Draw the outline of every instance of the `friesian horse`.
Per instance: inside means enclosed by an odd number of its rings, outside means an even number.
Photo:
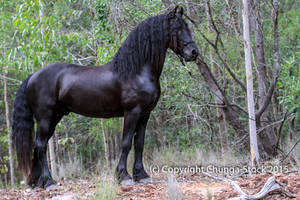
[[[71,112],[77,113],[88,117],[103,118],[124,117],[123,136],[121,145],[122,149],[120,159],[116,169],[116,176],[121,184],[133,184],[149,177],[144,169],[142,157],[144,144],[145,129],[151,112],[155,107],[159,99],[161,91],[159,80],[164,63],[167,49],[171,49],[182,59],[186,61],[194,61],[198,54],[198,50],[186,23],[183,18],[183,8],[175,7],[171,12],[147,18],[138,25],[129,35],[110,62],[99,67],[85,66],[66,63],[56,63],[48,65],[25,79],[18,90],[14,101],[13,124],[13,138],[16,148],[19,168],[26,178],[27,184],[33,187],[46,188],[54,184],[48,167],[46,153],[48,141],[53,134],[56,126],[63,116]],[[127,173],[127,158],[132,145],[133,136],[135,153],[132,177]],[[34,119],[37,127],[34,141],[33,139]]]

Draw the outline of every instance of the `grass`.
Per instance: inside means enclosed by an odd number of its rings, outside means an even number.
[[[119,186],[114,176],[115,170],[115,166],[117,165],[117,161],[112,161],[112,167],[108,166],[107,164],[103,164],[103,162],[99,161],[97,165],[97,173],[99,177],[99,181],[96,187],[97,189],[97,191],[94,198],[96,200],[112,200],[117,199],[118,195],[118,186]]]
[[[105,178],[97,185],[97,192],[94,198],[96,200],[114,200],[117,198],[118,192],[117,194],[118,188],[117,190],[118,186],[117,183],[113,180]]]
[[[149,167],[153,164],[173,166],[191,166],[196,165],[200,166],[201,165],[205,166],[209,165],[222,166],[238,165],[242,163],[248,163],[250,159],[249,160],[249,156],[242,155],[239,153],[229,149],[226,153],[215,152],[211,151],[206,151],[196,148],[188,149],[184,151],[179,151],[175,149],[171,148],[165,148],[160,151],[155,151],[152,153],[152,157],[151,161],[144,161]]]
[[[84,168],[81,162],[78,158],[75,157],[74,160],[70,160],[67,163],[58,165],[58,171],[57,178],[61,180],[61,179],[66,180],[66,179],[70,179],[78,177],[81,177],[83,172],[84,172]]]

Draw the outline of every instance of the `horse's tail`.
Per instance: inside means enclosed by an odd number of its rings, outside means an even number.
[[[17,154],[18,164],[20,171],[24,174],[27,180],[31,172],[32,164],[32,157],[31,159],[33,144],[33,138],[32,134],[34,125],[33,114],[31,110],[27,101],[26,90],[28,82],[31,76],[30,75],[23,81],[16,95],[13,106],[14,108],[13,114],[12,133],[13,141],[16,148]]]

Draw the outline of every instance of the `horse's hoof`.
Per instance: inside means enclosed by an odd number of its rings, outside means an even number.
[[[134,185],[134,181],[131,179],[125,179],[127,180],[122,180],[120,184],[123,186],[127,186]]]
[[[46,187],[46,189],[47,191],[56,190],[59,188],[57,185],[53,184],[51,185]]]
[[[138,182],[143,184],[147,184],[152,182],[152,179],[150,178],[145,178],[138,181]]]

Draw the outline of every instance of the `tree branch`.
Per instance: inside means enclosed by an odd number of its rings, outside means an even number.
[[[237,78],[235,74],[233,73],[228,65],[220,54],[219,50],[218,49],[217,43],[220,42],[221,45],[224,50],[224,46],[220,37],[220,32],[217,28],[214,21],[212,16],[211,9],[210,5],[209,0],[207,2],[207,4],[209,17],[213,28],[217,35],[214,43],[208,39],[205,35],[198,27],[196,23],[192,20],[192,24],[193,22],[196,28],[196,29],[205,40],[214,48],[216,53],[224,66],[229,73],[232,77],[242,88],[245,92],[247,91],[246,88],[245,84]]]

